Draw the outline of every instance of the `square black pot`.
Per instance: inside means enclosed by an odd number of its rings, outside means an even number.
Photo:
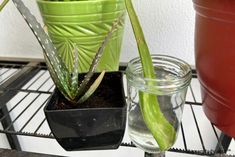
[[[114,149],[118,148],[121,143],[124,134],[126,123],[126,110],[127,110],[124,91],[123,90],[123,81],[121,72],[107,72],[104,77],[100,85],[90,98],[88,102],[81,104],[79,108],[65,109],[55,109],[55,105],[62,102],[60,101],[66,102],[66,101],[62,94],[56,89],[55,90],[47,104],[44,109],[45,115],[51,130],[54,136],[58,142],[64,149],[69,151],[76,150],[93,150],[110,149]],[[97,99],[101,99],[106,102],[103,104],[109,106],[96,107],[86,107],[87,103],[92,103],[92,101]],[[99,75],[95,74],[95,78]],[[98,106],[95,103],[94,106]],[[87,105],[91,106],[91,104]]]

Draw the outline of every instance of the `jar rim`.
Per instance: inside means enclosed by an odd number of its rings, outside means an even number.
[[[142,66],[141,62],[140,57],[137,57],[129,61],[128,66],[127,64],[126,75],[129,83],[130,83],[137,88],[150,92],[154,92],[155,93],[160,91],[169,92],[174,92],[178,90],[182,89],[188,86],[191,80],[192,76],[192,72],[191,67],[189,64],[182,60],[178,58],[171,56],[159,54],[154,54],[150,56],[152,57],[153,64],[158,64],[162,66],[169,66],[165,68],[167,68],[175,73],[174,77],[166,79],[164,78],[158,78],[154,79],[148,78],[144,78],[143,73],[142,75]],[[140,68],[141,71],[138,71],[139,73],[136,72],[137,68]]]

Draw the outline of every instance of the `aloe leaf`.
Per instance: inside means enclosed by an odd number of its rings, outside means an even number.
[[[164,116],[160,109],[160,106],[158,102],[157,96],[155,95],[140,91],[139,94],[140,104],[142,115],[146,125],[152,134],[159,146],[160,150],[166,150],[172,146],[173,145],[176,138],[176,132],[174,128],[167,120]],[[131,0],[125,0],[126,7],[127,9],[134,33],[138,47],[139,53],[141,60],[144,76],[146,78],[155,79],[156,77],[150,53],[147,45],[145,39],[142,29],[135,11]],[[148,84],[149,86],[153,83],[149,82]]]
[[[0,8],[0,12],[2,10],[9,1],[10,0],[5,0],[1,3]]]
[[[104,69],[101,73],[93,83],[84,95],[79,99],[78,103],[83,103],[85,101],[93,94],[100,84],[105,74],[105,73]]]
[[[101,45],[96,54],[93,60],[89,70],[87,74],[85,75],[84,79],[81,83],[79,87],[80,94],[79,92],[79,94],[80,96],[84,94],[85,89],[90,79],[93,75],[95,71],[101,57],[104,51],[104,49],[108,42],[112,36],[113,32],[115,32],[120,24],[123,24],[123,18],[125,14],[122,14],[117,20],[113,22],[111,29],[110,29]]]
[[[78,68],[78,50],[76,44],[74,44],[74,64],[73,71],[71,79],[70,83],[71,81],[71,89],[72,99],[74,100],[76,98],[78,91],[78,73],[79,75]]]
[[[63,89],[62,93],[68,93],[64,95],[66,96],[64,97],[71,99],[71,95],[68,84],[69,84],[70,78],[71,77],[69,72],[64,63],[58,54],[57,51],[48,35],[45,32],[40,24],[21,0],[12,0],[18,10],[27,23],[30,28],[37,39],[39,43],[43,49],[43,54],[47,61],[50,74],[52,78],[56,85],[64,87],[63,88]],[[61,89],[62,89],[62,88],[58,88]]]
[[[68,99],[72,98],[71,97],[66,91],[64,88],[63,84],[60,82],[58,77],[51,64],[48,57],[44,54],[44,58],[48,68],[48,70],[53,81],[61,93]]]

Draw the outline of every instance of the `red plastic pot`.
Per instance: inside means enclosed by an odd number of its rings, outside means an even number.
[[[235,138],[235,0],[193,0],[196,13],[195,40],[195,51],[196,67],[201,85],[202,94],[203,102],[203,108],[205,113],[209,120],[213,123],[220,129],[227,134]]]

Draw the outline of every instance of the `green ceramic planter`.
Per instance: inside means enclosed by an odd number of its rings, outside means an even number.
[[[72,46],[76,43],[78,45],[79,61],[79,72],[87,72],[93,59],[95,54],[99,48],[107,33],[110,29],[113,22],[125,12],[125,5],[124,0],[98,0],[76,1],[53,1],[37,0],[38,5],[45,24],[47,27],[49,35],[66,64],[71,72],[73,68],[73,53],[74,47]],[[113,34],[111,39],[105,48],[104,53],[97,68],[97,71],[100,71],[104,69],[108,71],[113,71],[118,70],[120,53],[124,27],[120,26],[114,34]]]

